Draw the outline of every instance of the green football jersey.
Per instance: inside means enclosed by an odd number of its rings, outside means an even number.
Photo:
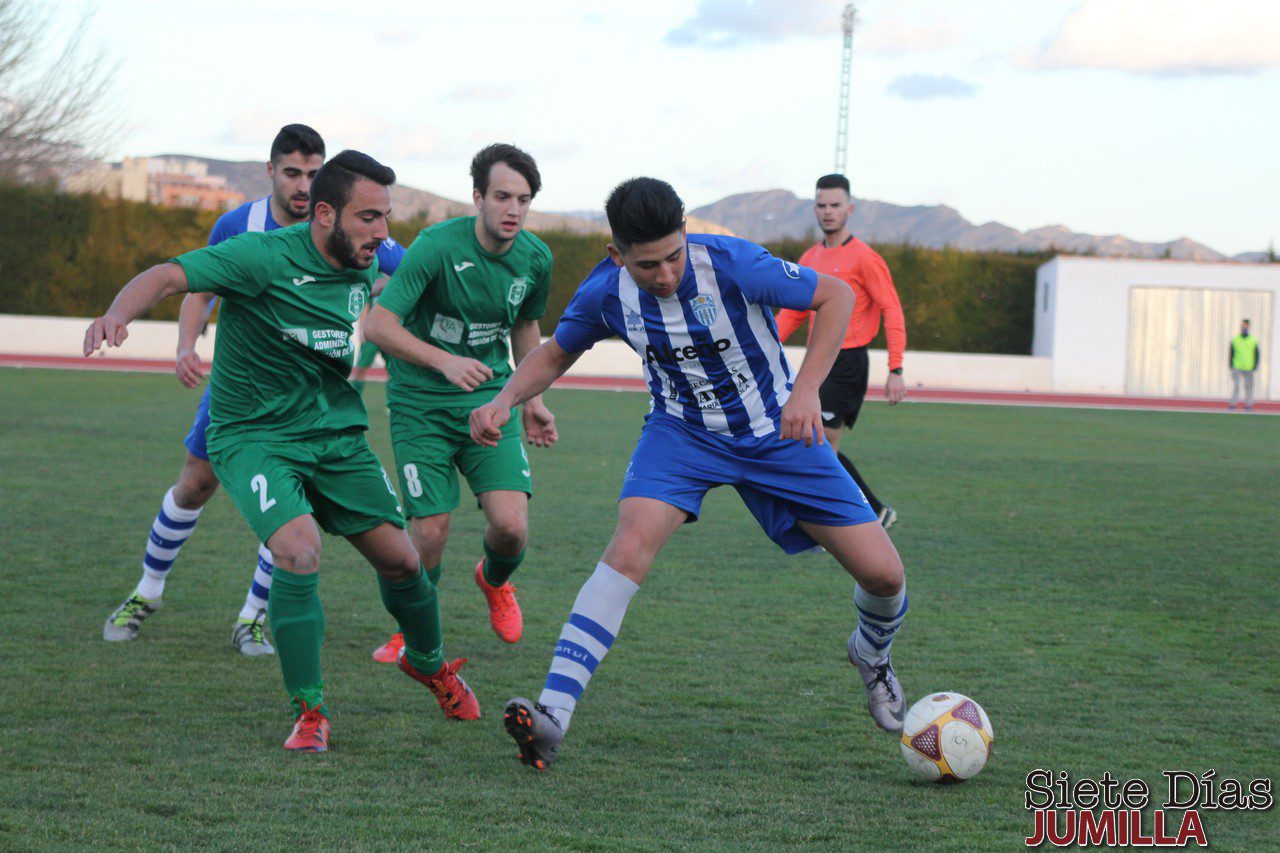
[[[475,216],[444,221],[421,231],[377,301],[401,319],[405,328],[426,342],[455,355],[477,359],[493,370],[493,378],[469,393],[449,382],[440,372],[394,358],[388,358],[388,397],[394,401],[442,402],[448,405],[479,405],[492,398],[512,374],[508,336],[516,320],[536,320],[544,315],[553,265],[549,248],[533,234],[522,230],[505,254],[495,255],[482,248],[475,235]]]
[[[367,430],[367,414],[359,393],[347,381],[354,360],[353,326],[368,299],[377,271],[377,261],[367,270],[334,269],[313,244],[308,222],[271,231],[246,233],[171,259],[183,267],[191,292],[211,292],[225,299],[219,317],[210,385],[210,425],[206,439],[211,450],[245,437],[279,440],[308,439],[350,430]]]

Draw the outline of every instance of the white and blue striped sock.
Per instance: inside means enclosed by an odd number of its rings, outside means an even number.
[[[153,522],[149,536],[143,561],[143,576],[135,590],[139,596],[153,601],[162,597],[167,574],[177,557],[181,548],[193,531],[202,509],[188,510],[178,507],[173,497],[173,487],[164,496],[161,510]]]
[[[896,595],[885,597],[874,596],[866,592],[861,586],[856,586],[854,599],[858,612],[858,624],[854,646],[855,653],[863,662],[874,666],[881,664],[888,658],[891,644],[908,611],[908,602],[904,587]]]
[[[637,584],[601,561],[577,595],[569,620],[564,625],[539,702],[550,710],[563,729],[567,730],[576,704],[595,670],[613,643],[631,599],[639,588]]]
[[[256,619],[259,612],[268,609],[268,600],[274,566],[272,556],[265,544],[261,544],[258,551],[258,560],[253,579],[239,615],[240,621],[251,621]]]

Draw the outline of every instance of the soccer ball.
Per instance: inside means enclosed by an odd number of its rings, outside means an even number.
[[[993,740],[993,731],[987,714],[974,700],[957,693],[934,693],[923,698],[910,708],[905,718],[900,747],[906,763],[923,778],[940,783],[960,782],[976,776],[985,766]]]

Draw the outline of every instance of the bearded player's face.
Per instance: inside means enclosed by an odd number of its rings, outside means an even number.
[[[373,263],[378,247],[388,236],[388,218],[390,211],[390,189],[375,182],[361,178],[354,183],[342,212],[335,219],[325,243],[328,253],[344,267],[355,269],[366,269]]]
[[[830,189],[821,189],[817,191],[815,203],[815,213],[820,229],[827,234],[837,233],[844,229],[852,209],[851,200],[848,194],[840,187]]]
[[[272,193],[278,209],[282,210],[297,223],[306,219],[309,213],[310,191],[312,182],[323,162],[323,157],[317,154],[308,156],[299,151],[281,156],[276,160],[268,164],[268,171],[272,184]]]

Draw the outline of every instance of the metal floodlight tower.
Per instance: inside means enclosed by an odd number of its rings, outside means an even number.
[[[842,17],[843,45],[838,118],[836,136],[835,173],[846,174],[847,158],[850,89],[852,52],[852,41],[856,12],[853,2],[845,6]]]

